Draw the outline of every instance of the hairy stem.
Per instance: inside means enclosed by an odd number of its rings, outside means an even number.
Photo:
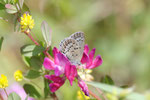
[[[8,95],[6,89],[4,87],[4,91],[7,97],[8,97]]]
[[[97,99],[95,100],[103,100],[101,99],[91,91],[89,90],[90,95],[94,97],[95,98]]]
[[[50,94],[51,97],[53,97],[53,100],[58,100],[58,98],[55,93]]]
[[[108,100],[107,99],[103,92],[98,88],[96,88],[99,93],[103,96],[104,100]]]
[[[29,32],[24,31],[25,34],[33,41],[35,45],[39,46],[40,44],[35,40],[34,39],[31,34],[27,33]]]

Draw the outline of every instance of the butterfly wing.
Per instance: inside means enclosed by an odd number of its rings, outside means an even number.
[[[75,65],[79,65],[80,63],[81,58],[82,58],[84,46],[84,33],[82,32],[77,32],[73,34],[69,37],[61,41],[59,46],[59,50],[69,59],[71,63]]]
[[[84,49],[84,46],[85,42],[84,44],[85,38],[84,33],[82,32],[76,32],[74,33],[69,37],[75,39],[81,48]]]
[[[74,39],[70,38],[68,38],[64,39],[60,44],[60,48],[59,46],[60,53],[61,52],[69,59],[71,63],[76,65],[77,63],[78,65],[80,60],[77,60],[81,58],[79,58],[80,52],[80,48]]]

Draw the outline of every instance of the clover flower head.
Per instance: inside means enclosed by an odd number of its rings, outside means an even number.
[[[77,99],[80,100],[85,100],[86,99],[87,100],[91,98],[89,97],[85,95],[84,95],[82,91],[77,91]],[[83,98],[83,96],[84,96],[84,97]]]
[[[20,25],[21,23],[21,30],[22,32],[27,31],[29,34],[30,30],[34,27],[34,19],[32,19],[32,16],[27,13],[24,13],[21,18]]]
[[[14,77],[16,81],[22,81],[23,79],[23,75],[21,70],[17,70],[14,74]]]
[[[6,76],[2,74],[1,73],[0,84],[0,88],[4,88],[8,87],[8,81]]]

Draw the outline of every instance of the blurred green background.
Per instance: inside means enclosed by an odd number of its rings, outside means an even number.
[[[125,85],[132,86],[136,86],[136,91],[143,93],[149,89],[150,89],[150,26],[150,0],[25,0],[25,2],[29,7],[32,15],[35,21],[35,26],[33,29],[33,31],[39,40],[43,40],[43,39],[40,27],[41,27],[41,23],[44,19],[48,23],[52,30],[52,46],[58,47],[60,41],[66,37],[77,31],[81,31],[85,32],[85,39],[90,48],[96,48],[96,54],[100,54],[103,59],[103,65],[95,69],[92,74],[96,81],[100,81],[104,75],[110,75],[114,81],[116,86],[121,86]],[[13,74],[17,69],[21,69],[25,72],[27,69],[22,59],[20,52],[20,48],[25,44],[30,44],[32,43],[25,34],[16,32],[13,31],[13,22],[12,15],[7,16],[9,15],[4,11],[0,13],[0,17],[6,18],[10,21],[9,23],[4,21],[0,20],[0,36],[4,36],[4,40],[1,52],[0,53],[0,74],[5,74],[9,80],[9,84],[14,83]],[[66,84],[62,87],[61,87],[57,93],[61,99],[66,100],[73,100],[72,97],[76,98],[76,92],[79,88],[75,85],[71,88],[66,81]],[[41,85],[40,81],[32,80]]]

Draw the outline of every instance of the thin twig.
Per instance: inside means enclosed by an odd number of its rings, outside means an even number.
[[[104,94],[100,89],[96,88],[97,91],[103,96],[104,100],[107,100],[106,96]]]
[[[55,93],[50,94],[51,97],[53,97],[53,100],[58,100],[58,98]]]
[[[94,97],[95,98],[97,99],[95,100],[103,100],[101,99],[91,91],[89,90],[90,95]]]
[[[35,45],[39,46],[39,43],[35,40],[34,39],[31,34],[26,31],[23,32],[35,43]]]
[[[6,89],[4,87],[4,91],[7,97],[8,97],[8,95]]]

